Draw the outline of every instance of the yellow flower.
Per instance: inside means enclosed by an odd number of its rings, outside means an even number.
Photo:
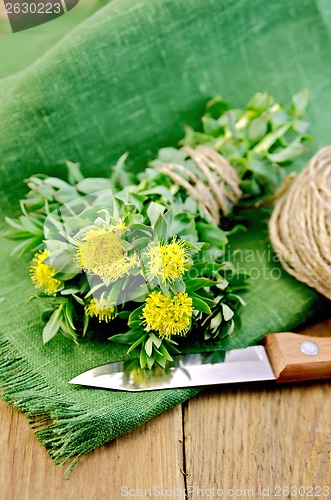
[[[56,270],[50,265],[44,263],[44,260],[49,257],[50,254],[48,250],[44,250],[44,251],[36,253],[33,259],[29,269],[31,281],[37,290],[42,288],[45,294],[52,295],[55,293],[61,284],[61,281],[55,278]]]
[[[126,229],[126,225],[122,218],[120,218],[119,217],[118,222],[115,226],[113,226],[110,228],[114,231],[118,231],[122,232]]]
[[[149,261],[146,266],[148,274],[151,278],[160,278],[164,284],[167,280],[171,282],[180,278],[184,274],[188,267],[189,259],[185,247],[185,242],[181,240],[178,240],[174,237],[170,243],[161,243],[159,242],[157,246],[149,246],[148,253]]]
[[[121,277],[127,275],[132,267],[138,265],[138,261],[136,255],[128,256],[123,247],[117,226],[106,227],[88,230],[80,240],[78,240],[77,255],[75,260],[86,273],[97,275],[103,279],[114,282]]]
[[[110,304],[109,300],[103,298],[98,299],[92,299],[89,304],[85,305],[85,312],[88,316],[93,317],[97,317],[99,320],[99,322],[105,321],[107,323],[112,320],[115,316],[115,308]]]
[[[142,312],[142,318],[145,325],[145,330],[148,331],[152,330],[156,331],[162,336],[170,337],[172,335],[185,335],[190,327],[193,310],[192,300],[187,293],[179,293],[172,298],[164,296],[160,291],[154,291],[146,298],[146,304]]]

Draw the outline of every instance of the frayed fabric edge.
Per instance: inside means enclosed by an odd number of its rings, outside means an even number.
[[[56,465],[63,466],[68,460],[72,459],[65,471],[65,478],[69,478],[72,471],[82,457],[108,440],[103,439],[95,433],[96,425],[96,416],[82,413],[82,409],[63,402],[63,397],[50,388],[44,379],[32,369],[27,360],[17,355],[7,340],[0,339],[0,383],[1,397],[7,404],[16,408],[25,414],[38,440],[47,450],[48,454]]]

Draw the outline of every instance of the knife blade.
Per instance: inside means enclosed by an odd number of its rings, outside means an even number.
[[[139,360],[120,361],[99,366],[82,373],[68,382],[71,384],[99,388],[133,392],[227,384],[246,382],[263,381],[291,382],[331,378],[331,338],[317,338],[287,332],[276,334],[270,334],[265,337],[264,344],[225,352],[194,354],[187,354],[174,356],[173,360],[164,370],[157,366],[150,369],[140,369]]]

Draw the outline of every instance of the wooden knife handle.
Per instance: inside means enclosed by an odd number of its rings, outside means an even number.
[[[265,336],[264,343],[273,370],[278,382],[294,382],[325,379],[331,378],[331,337],[314,337],[287,332],[283,333],[271,334]]]

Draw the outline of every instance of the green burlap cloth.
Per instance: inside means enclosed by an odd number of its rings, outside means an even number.
[[[176,145],[185,123],[196,126],[206,101],[215,94],[221,94],[234,104],[243,104],[258,90],[267,90],[283,102],[304,85],[311,89],[312,101],[309,111],[312,135],[316,138],[312,151],[330,142],[331,72],[331,3],[327,0],[141,0],[114,0],[74,29],[54,47],[24,71],[0,81],[0,133],[1,213],[13,216],[17,214],[17,201],[24,192],[23,179],[36,172],[62,173],[64,159],[81,162],[85,174],[94,176],[107,173],[109,168],[124,151],[130,151],[130,167],[141,170],[161,146]],[[132,394],[69,386],[67,380],[92,366],[124,358],[125,350],[111,343],[83,343],[78,347],[63,338],[56,338],[43,348],[41,341],[42,324],[39,319],[39,306],[34,303],[23,305],[32,290],[27,271],[27,260],[16,261],[8,257],[12,243],[1,239],[1,291],[0,376],[5,398],[27,414],[38,428],[38,437],[57,463],[82,454],[133,429],[160,413],[197,394],[195,389]],[[240,347],[252,344],[268,332],[290,329],[319,314],[324,302],[317,294],[285,274],[272,260],[266,230],[253,226],[232,244],[245,249],[241,262],[243,268],[254,267],[251,291],[246,294],[247,306],[243,313],[243,327],[223,344],[223,348]]]

